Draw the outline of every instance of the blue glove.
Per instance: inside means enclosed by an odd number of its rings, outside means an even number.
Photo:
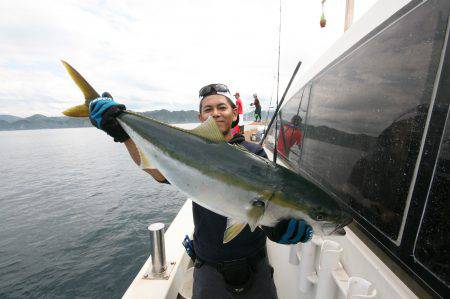
[[[102,96],[90,102],[89,109],[90,114],[89,117],[92,124],[96,127],[104,131],[109,135],[113,137],[115,142],[123,142],[129,139],[128,135],[123,129],[117,121],[116,117],[120,115],[126,108],[125,106],[114,101],[109,93],[106,92],[102,94]]]
[[[304,243],[308,241],[312,238],[313,232],[312,227],[303,220],[289,219],[284,219],[279,222],[275,227],[270,227],[262,226],[263,230],[266,234],[269,239],[280,244],[296,244],[300,242]]]

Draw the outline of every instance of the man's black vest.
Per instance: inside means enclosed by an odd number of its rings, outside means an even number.
[[[260,228],[256,228],[255,232],[251,232],[248,224],[240,234],[228,243],[223,244],[223,236],[226,228],[227,218],[202,207],[193,202],[193,216],[195,228],[194,231],[194,248],[197,256],[206,261],[213,262],[227,261],[241,258],[249,256],[265,246],[266,242],[266,237],[264,233]],[[237,134],[228,142],[232,144],[238,143],[244,146],[251,152],[261,157],[268,158],[264,150],[260,145],[250,142],[245,141],[244,135]]]

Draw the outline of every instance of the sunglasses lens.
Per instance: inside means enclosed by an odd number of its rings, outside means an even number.
[[[216,92],[229,92],[228,87],[225,85],[221,84],[217,84],[216,86],[215,84],[215,88]]]
[[[204,97],[214,92],[229,92],[229,91],[226,85],[220,84],[215,84],[213,85],[208,85],[200,89],[199,93],[199,97]]]

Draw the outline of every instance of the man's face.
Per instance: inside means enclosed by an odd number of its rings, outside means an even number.
[[[225,96],[221,95],[211,95],[206,97],[202,101],[202,107],[199,115],[199,119],[202,123],[207,120],[209,116],[212,116],[216,122],[220,130],[224,135],[228,135],[231,129],[231,123],[237,119],[237,108],[232,108]]]

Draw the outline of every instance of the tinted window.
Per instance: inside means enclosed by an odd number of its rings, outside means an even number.
[[[449,236],[450,218],[450,157],[450,112],[447,116],[447,120],[445,129],[440,146],[438,158],[435,169],[431,187],[429,192],[424,216],[422,221],[415,251],[416,258],[448,286],[450,285],[450,240]]]
[[[430,6],[420,12],[415,11],[388,27],[365,44],[312,81],[306,133],[303,147],[302,170],[311,174],[322,184],[330,188],[347,202],[351,208],[391,239],[396,240],[399,235],[409,190],[420,146],[443,41],[442,26],[437,15],[439,11]]]

